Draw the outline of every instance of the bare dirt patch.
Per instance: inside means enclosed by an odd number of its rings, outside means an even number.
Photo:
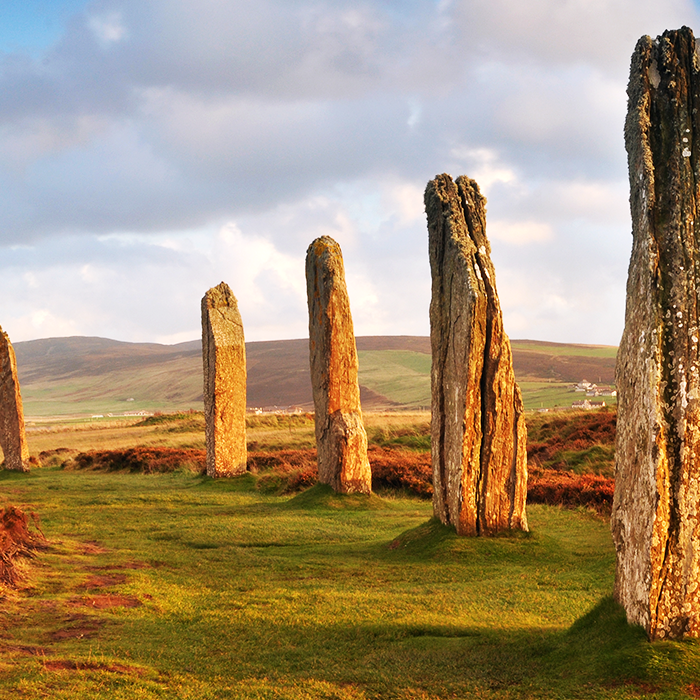
[[[94,565],[85,567],[85,571],[110,571],[127,569],[125,570],[136,570],[152,568],[152,565],[146,562],[133,560],[135,561],[129,561],[125,563],[121,563],[118,565]]]
[[[98,543],[98,542],[93,541],[83,543],[81,549],[80,554],[85,555],[89,555],[104,554],[109,552],[109,550]]]
[[[82,589],[89,589],[109,587],[119,585],[126,582],[127,578],[126,574],[114,573],[107,575],[96,575],[90,576],[87,580],[80,584],[77,588]]]
[[[50,633],[49,636],[50,640],[54,642],[72,639],[86,639],[95,637],[99,631],[106,623],[106,621],[93,618],[80,614],[67,617],[63,620],[64,626]]]
[[[45,671],[74,671],[89,670],[104,671],[123,674],[142,674],[143,670],[136,667],[117,663],[107,663],[87,661],[80,661],[64,659],[54,659],[50,660],[45,660],[43,665]]]
[[[120,595],[103,594],[94,596],[75,598],[68,603],[75,606],[82,606],[91,607],[97,609],[107,609],[119,607],[133,608],[141,606],[142,602],[139,599],[132,596]]]
[[[0,656],[4,657],[11,654],[23,656],[44,656],[49,652],[45,648],[36,646],[26,645],[16,645],[10,644],[6,645],[0,644]]]

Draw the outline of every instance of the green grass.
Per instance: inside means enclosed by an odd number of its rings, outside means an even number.
[[[511,340],[511,346],[513,349],[550,355],[593,357],[616,358],[618,348],[616,346],[594,345],[583,345],[548,343],[540,341],[516,340]]]
[[[160,366],[135,366],[127,372],[119,369],[110,372],[80,375],[70,378],[62,377],[57,380],[45,380],[23,383],[21,388],[25,414],[36,417],[82,413],[102,414],[138,411],[202,409],[202,388],[201,363],[193,365],[200,370],[194,372],[191,360],[184,358],[164,363]]]
[[[390,351],[358,351],[360,366],[360,383],[392,401],[407,407],[430,407],[430,376],[431,356],[422,353],[394,350]],[[518,380],[526,410],[536,410],[540,408],[570,408],[573,402],[586,398],[584,394],[572,391],[570,383],[526,379]],[[605,346],[561,346],[520,341],[512,344],[519,349],[554,355],[605,357],[615,357],[617,348]],[[589,398],[593,401],[604,401],[609,405],[617,401],[613,396]]]
[[[38,469],[28,475],[0,472],[1,498],[39,513],[52,547],[35,561],[27,587],[4,598],[0,619],[0,698],[90,698],[167,699],[250,698],[301,699],[576,698],[680,698],[698,675],[700,654],[696,642],[648,644],[638,628],[628,627],[620,610],[611,600],[614,555],[607,523],[588,512],[533,506],[528,509],[532,533],[480,539],[461,538],[431,518],[431,504],[406,498],[342,497],[319,485],[290,499],[258,493],[253,475],[218,481],[185,473],[152,476]],[[140,606],[100,609],[91,604],[105,593],[140,601]],[[85,588],[96,575],[117,577],[112,586]],[[56,670],[65,661],[74,669]]]
[[[359,380],[361,384],[394,402],[410,407],[430,407],[430,378],[431,356],[423,353],[395,350],[383,351],[358,351],[360,365]]]

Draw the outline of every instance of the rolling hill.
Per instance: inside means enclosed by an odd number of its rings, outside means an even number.
[[[92,337],[68,337],[19,342],[15,344],[25,414],[29,417],[75,414],[98,414],[161,410],[168,411],[202,407],[201,344],[199,340],[173,345],[130,343]],[[528,408],[570,405],[572,400],[581,396],[571,393],[570,385],[584,378],[602,385],[613,383],[616,347],[607,346],[571,345],[515,339],[512,343],[516,374]],[[430,341],[428,337],[402,336],[357,337],[362,403],[366,409],[395,408],[428,408],[430,401]],[[297,406],[303,409],[312,409],[307,339],[247,343],[248,387],[248,406],[264,408]]]

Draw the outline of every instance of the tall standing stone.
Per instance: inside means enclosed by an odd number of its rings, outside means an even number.
[[[358,378],[358,359],[340,246],[331,237],[323,236],[313,241],[307,250],[306,261],[306,273],[309,316],[310,364],[315,411],[315,427],[319,481],[330,485],[335,491],[343,493],[371,493],[371,471],[367,455],[367,438],[362,419]]]
[[[454,181],[444,173],[428,183],[425,194],[429,234],[429,251],[432,279],[432,295],[430,309],[432,364],[432,414],[431,429],[434,496],[433,505],[435,514],[443,523],[453,525],[459,535],[491,534],[508,529],[528,530],[525,508],[527,489],[526,429],[520,390],[515,381],[510,343],[504,331],[489,243],[485,231],[486,202],[475,181],[463,176]]]
[[[217,286],[209,290],[202,299],[202,349],[203,353],[205,428],[207,455],[207,475],[214,477],[234,476],[245,472],[247,463],[246,428],[246,358],[243,326],[236,299],[228,285],[222,282]]]
[[[653,39],[641,37],[632,56],[625,133],[629,171],[633,242],[628,278],[625,327],[617,358],[618,413],[616,447],[616,484],[611,525],[617,554],[615,593],[630,622],[644,626],[651,639],[700,635],[700,337],[698,299],[700,288],[700,223],[699,219],[700,145],[700,73],[693,32],[685,27]]]
[[[29,452],[26,440],[23,409],[17,370],[15,353],[8,335],[0,327],[0,446],[3,452],[5,469],[29,472]]]

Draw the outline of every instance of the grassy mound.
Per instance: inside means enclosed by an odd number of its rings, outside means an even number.
[[[287,508],[315,510],[321,509],[340,510],[365,510],[384,509],[389,505],[385,500],[375,494],[338,494],[328,485],[318,483],[295,496],[285,504]]]

